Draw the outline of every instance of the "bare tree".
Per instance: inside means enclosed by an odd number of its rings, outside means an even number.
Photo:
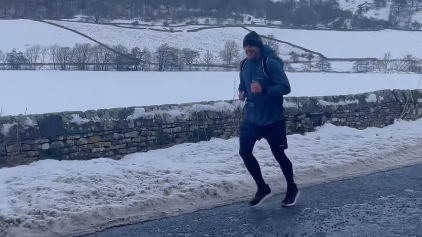
[[[25,56],[28,61],[29,64],[31,64],[37,63],[39,57],[41,52],[41,46],[39,45],[35,45],[28,47],[25,52]],[[33,68],[35,67],[32,65],[29,66]]]
[[[385,72],[388,71],[391,66],[391,53],[385,53],[383,58],[382,60],[378,62],[377,68],[380,70]]]
[[[307,62],[303,64],[302,63],[301,67],[304,72],[310,72],[314,66],[311,62]]]
[[[142,61],[141,70],[146,71],[150,71],[151,69],[152,57],[152,53],[146,48],[145,47],[142,51]]]
[[[112,47],[115,51],[119,52],[118,54],[114,53],[113,56],[113,60],[116,65],[116,70],[120,71],[125,70],[130,70],[130,64],[132,64],[131,60],[126,56],[130,54],[128,49],[124,46],[120,44],[116,46],[112,46]]]
[[[364,73],[373,72],[375,69],[375,62],[371,60],[359,60],[355,62],[353,66],[353,72],[360,73]]]
[[[301,56],[297,53],[292,51],[292,52],[289,53],[290,57],[293,63],[294,62],[298,62],[299,60],[299,56]]]
[[[57,51],[57,60],[60,65],[60,69],[62,70],[66,70],[67,69],[67,65],[72,61],[73,57],[73,52],[72,48],[68,47],[59,47],[59,49]]]
[[[188,66],[189,70],[192,70],[192,66],[195,62],[197,58],[199,58],[200,55],[199,52],[188,48],[183,48],[181,52],[183,59],[186,65]]]
[[[280,50],[279,46],[279,42],[277,42],[275,36],[272,34],[270,34],[263,37],[262,38],[263,43],[267,45],[273,49],[276,53],[277,54],[278,54]]]
[[[61,47],[57,44],[53,44],[55,45],[50,46],[49,54],[50,56],[50,60],[53,64],[54,69],[56,69],[56,64],[58,63],[58,59],[57,58],[58,52],[60,48]]]
[[[120,44],[119,45],[113,46],[112,47],[113,49],[122,54],[129,54],[129,50],[124,46]]]
[[[136,47],[131,50],[131,57],[137,60],[132,60],[133,62],[133,66],[134,66],[133,70],[138,70],[139,66],[143,67],[142,66],[141,63],[143,56],[143,52],[137,47]]]
[[[421,69],[419,67],[420,61],[421,60],[415,57],[410,54],[406,54],[402,59],[392,61],[391,66],[389,69],[391,70],[403,72],[417,72]]]
[[[408,72],[408,70],[407,63],[403,60],[394,60],[391,64],[391,66],[389,70],[394,71],[404,72]]]
[[[41,63],[44,64],[45,62],[46,57],[49,53],[49,49],[50,51],[49,47],[47,47],[43,46],[41,49]]]
[[[320,57],[316,63],[315,62],[315,66],[319,71],[324,72],[328,72],[332,71],[332,68],[331,64],[327,59]]]
[[[229,66],[236,62],[239,58],[240,54],[240,47],[235,41],[231,40],[232,41],[226,41],[224,48],[224,49],[219,52],[219,55],[221,59],[227,67],[228,70],[229,68]]]
[[[207,50],[203,57],[203,61],[207,67],[206,68],[207,72],[208,71],[210,70],[210,66],[215,62],[216,58],[211,52],[212,51]]]
[[[110,50],[105,47],[101,45],[96,45],[98,46],[94,46],[91,50],[91,54],[92,60],[94,64],[94,70],[98,71],[101,70],[106,71],[108,70],[108,66],[107,64],[111,62],[113,59],[113,54]]]
[[[421,59],[414,56],[410,54],[408,54],[403,58],[403,62],[404,60],[406,64],[406,71],[411,72],[420,72],[421,66]]]
[[[90,62],[92,54],[92,46],[90,43],[80,44],[77,43],[73,49],[73,59],[74,61],[77,65],[78,70],[86,70],[86,64]]]
[[[101,52],[100,47],[102,47],[98,45],[93,47],[92,46],[91,52],[92,62],[94,63],[94,67],[93,70],[98,71],[102,70],[101,59]]]
[[[155,58],[158,66],[158,70],[161,71],[172,71],[176,69],[180,69],[180,64],[179,49],[170,46],[166,43],[158,47],[158,48],[155,53]]]

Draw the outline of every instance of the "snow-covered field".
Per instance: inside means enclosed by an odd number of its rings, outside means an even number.
[[[392,58],[401,58],[408,54],[421,58],[422,52],[419,48],[422,43],[422,32],[395,31],[393,30],[353,32],[349,31],[303,30],[283,29],[264,27],[248,27],[264,35],[273,34],[277,39],[289,42],[322,54],[331,58],[383,58],[385,53],[391,53]],[[107,25],[71,22],[50,21],[87,35],[100,42],[111,45],[122,45],[130,49],[135,47],[144,48],[154,51],[161,45],[165,43],[180,48],[189,48],[200,51],[201,59],[208,50],[214,54],[217,63],[221,61],[217,54],[223,49],[225,40],[234,40],[237,44],[240,51],[243,38],[248,31],[240,27],[232,27],[202,30],[198,32],[186,32],[186,29],[197,26],[189,26],[182,32],[162,32],[146,29],[130,29]],[[36,45],[49,46],[55,44],[63,46],[73,46],[77,43],[95,43],[79,35],[54,26],[28,20],[2,20],[0,24],[0,32],[16,32],[16,34],[6,34],[0,38],[0,50],[7,52],[14,48],[24,51],[27,46]],[[289,53],[294,52],[301,54],[307,53],[299,48],[280,43],[280,56],[285,60],[290,60]],[[334,71],[344,71],[336,65],[333,65]],[[401,47],[393,47],[399,39]]]
[[[0,100],[0,107],[5,115],[30,114],[69,111],[82,111],[94,109],[167,104],[174,104],[218,100],[229,100],[237,98],[238,72],[100,72],[66,71],[0,71],[0,83],[1,87]],[[317,73],[287,73],[293,90],[289,96],[314,96],[352,94],[387,89],[417,89],[419,81],[419,75],[403,74],[339,74]]]
[[[405,31],[386,30],[378,31],[341,31],[319,30],[296,30],[259,27],[248,27],[260,34],[274,34],[275,38],[292,43],[299,46],[318,52],[329,58],[383,58],[384,54],[390,52],[393,58],[401,58],[408,54],[421,58],[422,54],[421,46],[422,44],[422,31],[413,31],[415,32]]]
[[[170,148],[129,155],[121,160],[99,159],[87,161],[56,161],[48,160],[36,162],[29,165],[0,170],[0,236],[10,237],[31,236],[55,237],[64,234],[71,234],[93,232],[107,227],[184,213],[234,202],[249,200],[256,190],[253,181],[247,172],[238,155],[238,140],[234,138],[229,140],[215,139],[210,141],[193,144],[182,144]],[[296,180],[300,187],[351,177],[413,164],[422,163],[422,119],[414,122],[399,122],[389,127],[358,130],[326,124],[320,130],[304,135],[289,135],[289,148],[286,152],[291,159],[294,166]],[[257,143],[254,152],[261,165],[264,176],[276,194],[285,191],[285,182],[278,164],[274,159],[266,142],[262,140]]]
[[[161,45],[167,43],[171,46],[176,46],[180,48],[188,47],[199,51],[208,50],[216,51],[224,46],[224,40],[234,40],[240,43],[242,38],[247,32],[245,29],[238,27],[218,29],[213,29],[210,31],[203,31],[191,33],[183,32],[175,33],[152,31],[154,30],[130,29],[106,25],[86,24],[66,22],[52,21],[51,22],[76,30],[104,43],[112,45],[118,45],[120,44],[130,49],[136,47],[142,49],[145,47],[153,51]]]
[[[261,34],[274,34],[277,39],[289,42],[320,53],[328,57],[337,58],[366,58],[371,57],[382,58],[384,54],[390,52],[393,58],[401,58],[407,54],[411,54],[417,57],[422,57],[422,51],[417,50],[422,43],[422,32],[395,31],[393,30],[352,32],[348,31],[310,30],[302,30],[284,29],[261,27],[249,27],[249,29],[254,30]],[[76,30],[89,36],[105,44],[116,45],[120,44],[129,48],[138,47],[142,49],[145,47],[153,51],[159,46],[164,43],[181,48],[187,47],[200,51],[202,56],[208,49],[212,52],[218,52],[223,49],[225,40],[233,40],[238,42],[240,50],[243,37],[249,32],[240,27],[232,27],[217,29],[209,29],[196,32],[177,32],[173,33],[156,31],[145,29],[130,29],[104,25],[54,21],[50,21],[57,24]],[[284,44],[280,44],[280,52],[282,57],[286,59],[289,58],[289,53],[293,51],[299,53],[303,53],[301,49]],[[400,47],[391,47],[396,44],[396,40],[400,40]]]
[[[102,43],[112,45],[122,45],[130,49],[136,47],[141,49],[146,48],[151,51],[155,51],[162,44],[166,43],[170,46],[181,48],[188,48],[196,50],[200,52],[201,56],[205,54],[207,50],[211,51],[217,58],[219,62],[218,52],[222,50],[227,40],[234,40],[238,45],[238,49],[241,50],[243,39],[248,31],[240,27],[231,27],[215,29],[208,29],[195,32],[176,32],[172,33],[166,32],[162,32],[146,29],[133,29],[123,28],[107,25],[53,21],[49,21],[54,23],[77,31],[87,35]],[[280,53],[282,57],[287,58],[290,52],[304,53],[304,51],[286,44],[280,44]]]
[[[43,46],[50,46],[56,44],[63,46],[73,47],[77,43],[90,43],[95,45],[96,43],[84,37],[70,31],[44,23],[27,20],[0,20],[0,42],[0,48],[4,53],[9,52],[13,49],[24,52],[28,46],[38,45]]]

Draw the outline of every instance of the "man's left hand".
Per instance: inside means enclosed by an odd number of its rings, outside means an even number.
[[[255,94],[260,94],[262,92],[262,88],[260,84],[254,81],[251,84],[251,92]]]

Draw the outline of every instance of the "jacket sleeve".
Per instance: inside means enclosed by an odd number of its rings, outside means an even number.
[[[239,89],[238,87],[239,93],[243,91],[245,94],[245,95],[247,94],[247,90],[246,87],[245,82],[242,76],[242,72],[240,70],[239,75],[239,81],[240,79],[239,85]]]
[[[269,58],[268,63],[268,68],[271,75],[271,77],[272,85],[265,88],[264,89],[263,93],[273,95],[275,96],[280,95],[286,95],[290,93],[291,89],[289,81],[284,71],[284,64],[279,62],[271,58]]]

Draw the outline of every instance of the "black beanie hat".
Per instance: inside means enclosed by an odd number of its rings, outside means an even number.
[[[246,35],[243,40],[243,47],[248,46],[255,46],[261,48],[263,47],[263,44],[260,37],[255,31],[252,31]]]

